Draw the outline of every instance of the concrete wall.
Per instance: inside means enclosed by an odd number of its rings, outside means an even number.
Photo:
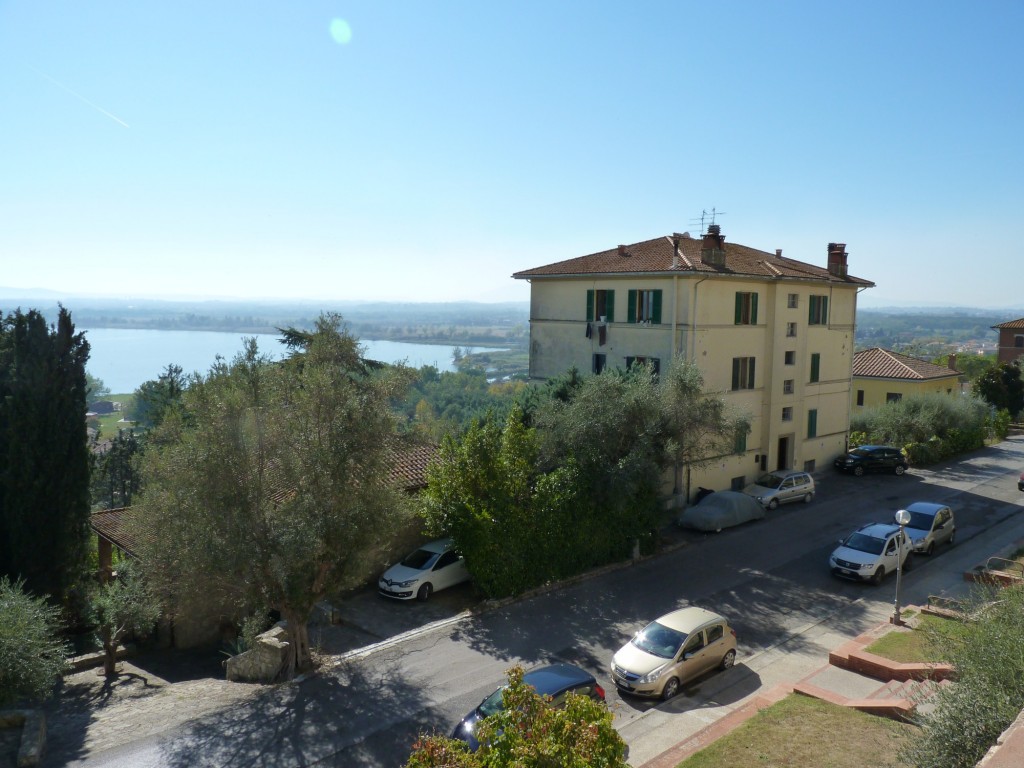
[[[925,380],[911,380],[888,378],[854,377],[853,382],[852,413],[886,404],[889,393],[897,393],[904,397],[914,395],[920,395],[933,393],[959,395],[962,391],[958,373],[947,377]],[[864,392],[863,405],[857,405],[857,394],[859,390]]]

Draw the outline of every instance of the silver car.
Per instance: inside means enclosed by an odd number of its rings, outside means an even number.
[[[611,677],[619,690],[630,694],[670,699],[680,691],[682,684],[714,668],[727,669],[734,665],[736,654],[736,635],[725,618],[713,612],[697,607],[689,607],[666,614],[642,629],[614,655],[611,666]]]
[[[802,471],[777,471],[764,474],[754,483],[743,488],[743,493],[754,498],[768,509],[776,509],[779,504],[797,501],[808,503],[813,499],[815,488],[814,481],[809,473]]]
[[[905,531],[913,543],[914,550],[931,556],[936,546],[946,543],[953,545],[956,530],[953,512],[949,506],[937,503],[919,501],[906,506],[906,511],[910,513],[910,521],[905,527]]]

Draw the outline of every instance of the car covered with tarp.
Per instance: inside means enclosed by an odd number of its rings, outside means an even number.
[[[682,511],[676,518],[676,524],[681,527],[704,531],[719,531],[725,528],[764,518],[766,514],[765,508],[756,499],[741,492],[729,491],[719,491],[706,496],[698,503]]]

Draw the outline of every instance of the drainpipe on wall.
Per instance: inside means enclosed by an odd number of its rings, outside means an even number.
[[[696,319],[698,306],[698,286],[708,278],[703,278],[694,283],[694,293],[693,308],[691,314],[690,332],[695,342],[690,345],[691,349],[691,354],[690,356],[691,362],[695,362],[695,349],[696,327]]]

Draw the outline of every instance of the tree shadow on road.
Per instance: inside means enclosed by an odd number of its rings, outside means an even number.
[[[444,726],[427,712],[423,691],[393,674],[371,679],[356,664],[312,677],[302,682],[279,685],[230,709],[186,724],[181,732],[161,746],[160,764],[172,767],[213,766],[403,766],[420,731],[438,730]]]

